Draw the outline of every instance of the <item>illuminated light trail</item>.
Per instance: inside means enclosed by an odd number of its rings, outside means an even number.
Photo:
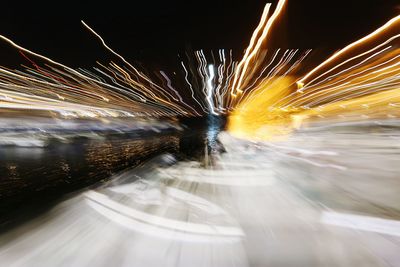
[[[285,77],[290,76],[294,69],[298,67],[311,51],[312,50],[308,50],[298,59],[294,62],[295,63],[289,64],[289,63],[293,57],[293,56],[286,62],[282,63],[282,66],[277,69],[276,72],[274,69],[279,66],[277,64],[262,80],[260,84],[263,84],[263,86],[256,87],[252,92],[251,94],[247,95],[243,101],[244,102],[246,102],[248,98],[250,100],[258,96],[257,91],[270,90],[267,88],[274,88],[275,84],[279,81],[279,77]],[[284,67],[288,67],[286,71],[284,73],[280,74],[280,72]],[[274,106],[273,102],[271,102],[270,106],[272,107]],[[288,88],[292,87],[293,83],[292,84],[288,86]],[[273,82],[270,81],[272,80]]]
[[[303,104],[301,103],[306,103],[310,104],[314,98],[319,99],[323,99],[319,96],[324,95],[329,95],[328,96],[334,92],[340,94],[353,91],[356,92],[356,89],[360,86],[366,86],[370,80],[378,78],[378,82],[382,83],[386,80],[382,76],[382,74],[376,75],[374,77],[370,77],[377,72],[372,70],[378,68],[379,71],[383,71],[386,67],[380,68],[389,62],[393,60],[398,58],[398,56],[393,57],[393,59],[391,55],[386,62],[379,64],[371,66],[363,67],[363,70],[349,75],[340,76],[338,81],[331,79],[325,83],[323,85],[312,90],[302,91],[301,95],[297,94],[296,96],[292,95],[292,99],[283,107],[287,108],[291,106],[298,106]],[[381,59],[386,59],[386,57],[381,57]],[[351,91],[345,91],[346,88]],[[363,75],[361,76],[361,72]],[[369,88],[373,89],[372,87]]]
[[[213,115],[217,115],[219,114],[214,111],[214,104],[212,99],[214,86],[213,85],[213,80],[215,75],[214,72],[214,66],[212,65],[208,65],[208,70],[209,72],[207,82],[207,102],[208,100],[210,110]]]
[[[218,83],[214,84],[215,88],[210,93],[208,76],[212,75],[207,73],[206,67],[208,63],[203,51],[195,52],[199,59],[198,74],[201,78],[203,93],[196,98],[193,88],[188,79],[188,72],[182,61],[182,64],[193,100],[198,103],[202,103],[198,99],[204,99],[206,103],[213,103],[206,110],[204,104],[200,105],[201,111],[188,104],[173,86],[171,80],[166,73],[161,71],[162,78],[167,81],[165,89],[150,78],[146,76],[107,45],[102,37],[82,21],[83,25],[98,38],[106,49],[123,61],[128,67],[120,66],[113,62],[106,66],[98,62],[101,68],[93,68],[97,73],[82,69],[74,70],[62,64],[23,48],[5,37],[3,39],[24,53],[20,52],[35,68],[25,67],[26,72],[2,69],[4,85],[11,88],[13,84],[25,85],[24,89],[32,88],[28,92],[34,95],[40,91],[40,95],[61,100],[67,105],[71,102],[76,103],[85,102],[100,108],[117,108],[129,113],[131,111],[142,112],[147,115],[151,109],[156,114],[176,114],[193,116],[199,116],[209,112],[217,114],[214,110],[224,111],[223,99],[227,89],[230,78],[235,66],[230,52],[231,60],[226,68],[225,52],[220,50],[220,63],[215,62],[218,75],[213,74],[213,79],[217,76]],[[24,54],[25,53],[50,63],[42,67]],[[230,72],[224,69],[231,67]],[[111,85],[107,80],[112,81]]]
[[[184,71],[185,82],[189,87],[192,99],[199,105],[204,112],[204,114],[208,114],[219,115],[227,113],[228,105],[228,95],[227,95],[236,65],[232,57],[232,50],[229,51],[229,60],[225,60],[227,58],[225,49],[220,49],[218,52],[219,57],[212,56],[212,61],[209,61],[204,51],[200,50],[193,53],[197,64],[189,63],[185,65],[184,61],[180,61]],[[189,79],[189,73],[188,69],[190,69],[191,75]]]
[[[61,114],[93,114],[98,117],[111,116],[131,116],[139,114],[146,116],[180,116],[229,115],[231,122],[236,121],[235,128],[244,128],[237,124],[238,120],[250,127],[248,132],[256,132],[256,127],[283,126],[282,132],[289,133],[293,127],[299,127],[307,120],[321,120],[330,117],[342,117],[350,114],[364,118],[373,109],[390,109],[392,115],[396,116],[397,91],[400,81],[400,61],[399,38],[400,16],[395,17],[373,32],[345,47],[299,78],[300,65],[305,70],[304,62],[312,50],[286,49],[267,49],[272,29],[282,14],[287,1],[280,0],[270,17],[271,4],[266,4],[259,23],[254,31],[242,58],[238,62],[232,57],[232,50],[219,49],[216,53],[200,50],[180,60],[182,78],[162,70],[153,71],[154,77],[150,77],[147,71],[142,71],[130,63],[107,44],[103,38],[82,20],[82,25],[100,40],[103,47],[117,58],[117,62],[112,61],[107,64],[96,62],[97,66],[92,69],[74,69],[24,48],[4,36],[0,38],[18,50],[23,58],[29,62],[28,66],[21,65],[25,70],[11,70],[0,66],[0,89],[5,92],[0,101],[0,108],[33,109],[53,110]],[[392,92],[392,99],[384,92]],[[19,96],[16,92],[24,93]]]
[[[253,91],[256,97],[250,97],[238,105],[228,118],[228,131],[232,134],[237,137],[249,139],[278,141],[285,137],[292,132],[291,118],[285,113],[268,109],[269,106],[275,101],[284,97],[289,93],[287,88],[296,81],[293,77],[286,76],[273,78],[274,86],[270,88],[266,85],[260,84],[260,91]]]
[[[247,48],[244,56],[240,63],[237,66],[232,87],[235,87],[237,82],[238,77],[238,73],[242,68],[242,66],[248,58],[251,50],[252,49],[256,39],[261,29],[264,25],[267,19],[269,11],[271,5],[269,2],[264,8],[260,23],[259,24],[253,33],[253,34],[250,41],[249,47]],[[231,94],[236,96],[236,92],[232,90]]]
[[[179,55],[178,70],[171,72],[166,68],[149,71],[128,63],[106,45],[103,39],[89,28],[118,59],[105,63],[98,62],[93,69],[69,69],[27,53],[21,53],[28,62],[22,71],[0,67],[0,110],[48,111],[69,118],[109,118],[101,121],[118,122],[114,117],[158,117],[228,115],[227,133],[212,125],[206,132],[186,140],[185,133],[174,136],[174,148],[187,146],[206,160],[199,162],[177,155],[163,154],[136,168],[125,170],[102,185],[58,206],[35,221],[11,233],[15,240],[6,237],[2,262],[28,266],[39,259],[53,267],[52,262],[80,262],[98,264],[118,261],[126,265],[151,266],[159,262],[185,266],[200,258],[204,266],[210,263],[242,266],[264,262],[302,266],[310,263],[342,266],[362,262],[373,266],[388,262],[376,256],[364,243],[393,244],[386,236],[362,236],[351,244],[354,248],[345,253],[338,244],[347,244],[358,233],[349,232],[336,234],[335,225],[400,237],[400,222],[382,218],[398,215],[398,190],[393,186],[399,172],[398,150],[400,106],[400,29],[397,21],[371,37],[361,39],[321,64],[311,67],[305,62],[312,50],[266,48],[272,25],[282,12],[285,1],[280,1],[272,17],[268,19],[269,3],[265,8],[260,22],[242,59],[235,60],[231,50],[205,51],[201,50]],[[109,162],[95,156],[100,153],[111,159],[119,150],[113,149],[113,145],[100,141],[103,145],[89,149],[93,160],[104,166]],[[382,215],[365,216],[327,212],[334,209],[357,213],[376,213]],[[394,248],[390,256],[398,262],[397,243],[392,246],[382,246],[386,256],[387,248]],[[136,152],[124,146],[122,156]],[[27,140],[28,144],[36,142],[36,146],[44,146],[41,140]],[[164,148],[158,149],[155,153],[165,153]],[[264,244],[271,250],[265,254]],[[222,120],[212,118],[206,123]],[[47,238],[54,233],[56,238]]]
[[[300,78],[295,78],[294,71],[310,52],[310,49],[294,63],[290,63],[294,52],[288,50],[279,58],[279,51],[276,51],[269,63],[265,66],[255,81],[251,84],[249,92],[240,96],[235,96],[236,100],[231,102],[231,106],[236,107],[229,118],[228,129],[237,136],[246,138],[276,140],[287,137],[294,129],[316,122],[349,120],[367,120],[400,116],[400,111],[395,103],[399,103],[400,89],[400,51],[399,47],[400,33],[400,16],[397,16],[375,31],[347,46],[332,56]],[[287,64],[286,71],[281,71]]]
[[[162,71],[160,71],[160,74],[166,79],[167,83],[167,87],[174,91],[178,98],[179,98],[179,102],[186,106],[193,111],[196,115],[200,116],[200,113],[199,113],[192,107],[185,103],[180,95],[177,90],[172,87],[172,83],[171,81],[166,74]]]
[[[17,45],[7,38],[2,36],[2,38],[13,46],[27,53],[44,60],[52,64],[62,68],[62,70],[46,65],[49,69],[45,70],[24,55],[25,58],[35,66],[36,70],[26,67],[26,69],[30,74],[18,71],[13,72],[4,68],[0,68],[0,78],[2,82],[2,88],[7,87],[12,90],[16,85],[20,85],[18,90],[24,90],[34,95],[41,91],[43,96],[52,98],[52,94],[60,100],[64,100],[63,104],[67,105],[71,102],[85,102],[85,98],[91,102],[98,108],[105,108],[106,105],[112,108],[123,108],[119,114],[128,114],[133,109],[137,112],[142,111],[147,114],[149,103],[155,109],[155,113],[164,109],[168,113],[171,111],[179,113],[183,115],[190,113],[177,104],[171,103],[169,100],[158,97],[150,90],[147,91],[150,97],[143,95],[135,94],[136,97],[140,97],[144,104],[140,104],[126,94],[134,94],[131,90],[127,91],[125,87],[120,88],[107,83],[97,75],[86,71],[72,69],[48,58],[37,54],[21,47]],[[111,64],[125,79],[128,83],[127,84],[137,88],[147,89],[144,85],[129,78],[129,74],[115,64]],[[92,99],[94,97],[99,97],[99,99],[108,103],[105,105],[100,102]],[[200,115],[192,108],[188,106],[195,114]],[[101,114],[110,114],[106,112],[98,112]],[[58,106],[54,110],[61,110]],[[3,107],[10,108],[9,104]],[[81,109],[86,105],[80,105]],[[87,106],[90,110],[93,106]],[[59,92],[53,91],[58,88]],[[118,74],[114,75],[118,79]],[[105,77],[112,77],[108,75]]]
[[[393,27],[394,24],[399,23],[400,19],[400,15],[395,17],[389,21],[384,25],[368,35],[347,46],[338,52],[333,55],[321,64],[315,68],[298,81],[300,84],[304,84],[305,85],[307,79],[316,72],[326,65],[338,58],[339,56],[357,46],[371,39],[372,39],[384,31],[391,27]]]
[[[183,62],[181,62],[181,64],[184,70],[185,74],[185,80],[189,86],[191,93],[191,95],[192,99],[196,101],[196,102],[200,107],[204,113],[208,113],[207,112],[201,103],[196,99],[192,84],[189,82],[188,77],[188,72]]]
[[[156,84],[147,77],[140,72],[123,57],[119,54],[117,53],[107,45],[102,37],[91,28],[83,21],[81,21],[84,26],[98,38],[99,38],[103,46],[113,54],[115,55],[119,58],[126,64],[135,71],[135,72],[138,76],[142,78],[147,82],[159,89],[163,90],[163,88],[162,88]]]
[[[241,62],[240,62],[236,71],[232,87],[232,95],[236,95],[243,92],[241,88],[245,75],[247,75],[247,78],[251,77],[254,73],[255,69],[251,74],[247,74],[247,70],[249,66],[251,60],[256,56],[260,49],[263,44],[264,44],[271,27],[280,14],[287,0],[280,0],[277,5],[276,9],[270,19],[265,20],[268,14],[270,5],[268,3],[264,10],[263,15],[261,21],[259,25],[265,25],[261,35],[258,39],[256,45],[250,54],[248,53],[251,49],[253,45],[252,42],[253,40],[253,43],[259,31],[262,26],[257,28],[254,34],[248,49],[247,49],[246,53]],[[241,65],[244,65],[242,70]]]

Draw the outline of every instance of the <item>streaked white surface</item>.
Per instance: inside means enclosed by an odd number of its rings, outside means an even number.
[[[219,138],[228,152],[214,156],[214,164],[206,170],[198,162],[181,162],[167,167],[155,159],[139,168],[124,171],[114,177],[106,186],[87,192],[61,203],[42,216],[0,236],[0,261],[2,266],[50,266],[274,266],[400,266],[399,208],[400,198],[400,160],[398,156],[400,135],[393,128],[363,129],[356,126],[351,130],[348,125],[338,129],[296,133],[288,139],[279,143],[255,143],[236,139],[225,133],[220,134]],[[332,168],[327,166],[342,166],[346,168]],[[243,181],[254,181],[250,185]]]
[[[400,236],[400,221],[373,217],[369,216],[364,216],[352,214],[346,214],[335,212],[323,212],[321,218],[321,222],[327,224],[355,229],[360,230],[373,232],[390,235],[396,236]]]

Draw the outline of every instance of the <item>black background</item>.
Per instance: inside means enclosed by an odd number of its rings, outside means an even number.
[[[98,40],[80,24],[81,18],[105,38],[108,44],[131,61],[139,61],[148,66],[161,68],[171,66],[177,59],[177,55],[187,48],[208,50],[221,48],[234,49],[238,58],[247,45],[252,32],[258,23],[265,3],[270,2],[276,4],[277,1],[248,1],[244,0],[206,1],[100,1],[92,3],[84,0],[80,2],[58,1],[43,3],[39,1],[30,1],[26,3],[18,1],[5,2],[1,4],[0,27],[0,34],[7,36],[22,46],[55,59],[73,67],[87,67],[95,64],[96,59],[105,60],[111,59],[109,53],[103,49]],[[377,28],[396,15],[400,13],[400,1],[384,0],[345,1],[341,0],[332,1],[326,0],[288,0],[284,26],[285,41],[288,47],[297,48],[317,48],[321,57],[328,55],[348,43],[361,37]],[[0,46],[0,64],[4,66],[11,65],[17,61],[22,64],[25,60],[3,43]]]

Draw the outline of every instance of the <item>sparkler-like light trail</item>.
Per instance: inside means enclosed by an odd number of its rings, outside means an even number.
[[[260,65],[267,56],[260,51],[265,49],[266,37],[272,25],[282,11],[285,1],[280,1],[270,19],[268,15],[271,5],[267,3],[262,16],[261,21],[252,37],[249,47],[240,63],[235,62],[232,57],[232,51],[218,50],[219,57],[212,56],[212,61],[208,60],[203,50],[195,51],[196,65],[190,60],[181,62],[184,73],[186,88],[175,89],[173,82],[166,72],[160,71],[161,84],[146,75],[107,45],[102,37],[82,20],[82,24],[99,39],[102,45],[122,62],[122,66],[115,62],[111,62],[107,65],[97,62],[100,67],[95,67],[92,71],[81,69],[76,70],[19,46],[3,35],[2,39],[21,51],[21,55],[34,67],[24,66],[25,71],[9,70],[4,67],[0,68],[0,77],[1,87],[4,93],[0,108],[15,109],[31,109],[55,111],[63,116],[83,117],[124,116],[145,116],[149,115],[160,116],[200,116],[206,114],[223,114],[234,109],[236,105],[247,97],[247,92],[252,90],[259,91],[262,84],[274,77],[291,71],[299,62],[290,63],[297,51],[292,50],[284,52],[279,61],[274,62],[280,51],[275,52],[270,63],[253,79],[257,72],[257,67],[251,67],[250,62],[254,65]],[[190,92],[191,100],[187,101],[180,93],[187,88]],[[243,92],[238,99],[231,99],[235,92]],[[269,69],[268,75],[263,74]],[[40,96],[41,102],[36,99]]]
[[[272,16],[268,20],[264,19],[267,17],[269,9],[269,5],[267,4],[265,9],[260,23],[253,35],[252,39],[248,48],[242,60],[239,64],[235,74],[235,77],[233,83],[232,95],[236,95],[238,93],[242,93],[241,87],[245,76],[246,75],[251,77],[255,71],[255,67],[250,71],[250,75],[246,73],[252,58],[256,56],[259,52],[262,45],[265,44],[265,41],[270,30],[272,25],[280,14],[287,0],[280,0]],[[260,28],[264,27],[261,35],[258,39],[256,45],[252,50],[253,43],[254,45],[254,40],[258,34],[260,29]],[[253,63],[253,67],[258,65]],[[241,67],[242,65],[244,65],[242,70]]]
[[[156,72],[156,77],[150,77],[133,65],[109,46],[101,36],[82,20],[83,26],[98,38],[106,50],[112,53],[118,59],[107,64],[97,62],[98,66],[91,70],[81,69],[74,69],[22,47],[4,36],[0,38],[18,50],[31,66],[25,66],[23,71],[0,67],[0,108],[4,110],[38,110],[55,112],[62,116],[71,117],[182,116],[224,115],[231,114],[229,128],[234,132],[243,132],[243,128],[251,129],[252,134],[259,128],[283,123],[284,128],[300,127],[307,120],[339,116],[361,117],[376,116],[397,116],[397,107],[400,99],[398,89],[400,82],[400,57],[399,40],[400,16],[395,17],[370,34],[352,43],[330,57],[304,75],[299,77],[299,67],[305,70],[304,61],[312,50],[301,51],[297,49],[267,49],[273,25],[277,23],[287,3],[287,0],[280,0],[270,16],[272,4],[266,4],[259,23],[241,60],[237,61],[233,59],[231,50],[220,49],[217,56],[209,56],[203,50],[197,51],[181,60],[183,78],[168,75],[166,71],[160,70]]]
[[[129,62],[108,45],[103,38],[83,21],[84,27],[98,39],[104,48],[114,56],[109,63],[99,62],[91,69],[74,69],[24,48],[5,37],[0,38],[15,48],[26,62],[18,71],[0,67],[0,112],[33,111],[57,117],[32,120],[38,124],[32,127],[30,117],[16,122],[15,118],[3,118],[0,122],[0,145],[34,146],[40,149],[5,150],[6,160],[0,160],[0,173],[7,173],[0,194],[6,191],[30,192],[50,182],[28,175],[49,176],[52,185],[69,183],[73,175],[83,180],[108,179],[57,204],[47,212],[0,236],[0,262],[5,266],[160,266],[357,266],[396,266],[399,262],[400,211],[399,198],[400,147],[397,143],[399,139],[400,93],[400,16],[395,17],[372,33],[352,43],[315,66],[308,66],[307,59],[312,50],[272,48],[270,39],[288,0],[280,0],[275,8],[267,4],[242,58],[234,59],[232,50],[186,52],[184,56],[179,55],[179,69],[172,74],[162,68],[150,72]],[[176,116],[206,116],[208,129],[186,129],[180,134],[168,132],[179,128]],[[76,149],[75,143],[45,148],[54,138],[67,142],[77,134],[96,138]],[[154,119],[140,121],[137,117],[175,118],[166,123]],[[143,138],[142,131],[150,132],[154,130],[163,134]],[[225,120],[217,117],[228,115],[228,132],[221,130]],[[125,138],[108,138],[110,132],[124,133]],[[72,121],[59,120],[58,116],[76,119]],[[27,159],[37,162],[36,166],[29,164]],[[136,117],[130,121],[118,117]],[[37,192],[49,192],[39,188]]]
[[[93,71],[82,69],[75,70],[44,56],[35,53],[16,44],[4,36],[0,37],[20,51],[22,56],[34,67],[24,66],[25,71],[11,70],[0,66],[0,85],[4,91],[3,100],[0,105],[4,109],[31,109],[53,111],[63,116],[67,114],[74,117],[143,116],[151,115],[158,116],[201,116],[208,113],[216,114],[225,112],[224,100],[235,66],[231,50],[228,62],[224,50],[219,51],[219,62],[208,63],[204,51],[195,51],[199,66],[189,65],[191,76],[183,61],[181,62],[185,75],[185,81],[191,93],[192,100],[199,105],[188,104],[182,96],[180,90],[174,89],[173,82],[166,72],[160,70],[162,86],[140,71],[108,46],[100,35],[82,21],[83,25],[99,39],[104,47],[123,62],[123,66],[111,61],[108,66],[98,62],[99,67],[94,67]],[[208,64],[216,66],[217,76],[213,82],[215,73],[208,73],[206,68]],[[16,96],[15,91],[25,96],[24,102]],[[31,57],[36,58],[44,63],[42,64],[34,61]],[[40,96],[43,104],[34,100]]]
[[[292,58],[292,52],[285,53],[281,59],[253,90],[236,101],[236,107],[230,118],[229,129],[238,136],[266,139],[276,139],[286,135],[294,129],[315,121],[321,122],[335,120],[360,120],[382,118],[393,118],[399,116],[398,104],[400,97],[399,93],[400,77],[400,52],[398,48],[400,40],[400,16],[397,16],[370,34],[350,44],[301,77],[297,78],[294,71],[306,57],[310,51],[306,51],[294,64],[288,65]],[[284,65],[290,66],[283,72],[274,72]],[[271,61],[274,62],[278,51]]]

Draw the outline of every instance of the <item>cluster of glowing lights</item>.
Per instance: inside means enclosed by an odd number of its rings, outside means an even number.
[[[395,118],[399,116],[400,90],[400,29],[400,15],[388,21],[381,27],[364,37],[350,44],[327,59],[304,75],[296,76],[294,71],[304,58],[301,57],[298,63],[293,64],[293,68],[283,74],[272,75],[269,82],[260,82],[249,92],[236,101],[235,109],[230,116],[229,129],[238,136],[272,140],[284,137],[297,128],[316,123],[336,121]],[[234,94],[247,93],[237,87],[233,89]],[[260,25],[265,22],[261,20]],[[245,61],[246,56],[241,61]]]
[[[287,4],[287,0],[280,0],[270,16],[272,4],[266,4],[259,22],[241,59],[237,61],[232,57],[232,50],[218,49],[218,54],[211,52],[211,57],[201,50],[180,60],[180,75],[171,75],[162,70],[154,72],[154,78],[133,65],[107,45],[103,38],[83,21],[82,23],[117,60],[105,64],[98,62],[92,70],[74,69],[22,47],[4,36],[0,38],[17,49],[29,64],[21,71],[0,67],[0,110],[37,110],[54,112],[66,117],[125,117],[148,116],[197,116],[230,114],[229,129],[235,134],[269,138],[276,133],[287,133],[313,120],[346,118],[397,117],[397,109],[400,105],[400,50],[399,46],[400,30],[400,16],[390,19],[386,24],[364,37],[348,45],[305,74],[299,75],[306,68],[305,61],[312,50],[286,49],[268,49],[272,28],[278,22]]]

